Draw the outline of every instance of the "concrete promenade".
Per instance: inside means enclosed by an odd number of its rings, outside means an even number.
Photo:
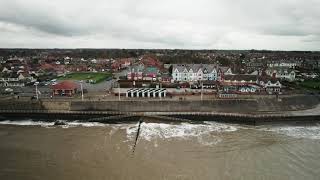
[[[29,118],[34,118],[38,117],[44,119],[53,120],[58,119],[91,121],[94,122],[105,122],[105,123],[118,121],[133,120],[135,121],[140,118],[144,117],[166,121],[215,121],[251,124],[255,125],[259,124],[283,122],[287,123],[298,122],[320,122],[320,107],[318,97],[308,96],[297,96],[295,97],[284,97],[280,100],[267,98],[241,100],[237,99],[229,100],[184,101],[116,101],[82,101],[56,100],[26,101],[0,101],[0,119],[4,120],[10,117]]]
[[[141,118],[145,117],[162,121],[180,122],[195,121],[193,122],[202,121],[215,121],[245,124],[252,125],[258,125],[274,123],[316,123],[320,122],[320,105],[317,108],[310,110],[292,112],[274,113],[258,113],[254,114],[240,113],[209,112],[128,112],[100,111],[76,111],[54,110],[0,110],[0,114],[3,118],[10,117],[16,117],[45,118],[49,121],[57,119],[61,119],[72,120],[77,119],[77,117],[83,117],[84,119],[80,118],[78,119],[82,121],[95,122],[101,122],[106,123],[118,121],[135,121]]]

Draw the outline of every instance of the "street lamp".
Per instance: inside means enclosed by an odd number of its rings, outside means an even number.
[[[203,81],[201,81],[201,102],[203,99]]]
[[[80,83],[81,91],[81,96],[82,102],[84,100],[83,89],[83,83],[82,85],[83,81],[81,79]]]
[[[116,83],[118,86],[118,98],[119,102],[121,100],[120,97],[121,99],[120,95],[121,91],[120,93],[120,83],[119,82],[120,78],[118,77],[116,82],[113,82],[113,87],[116,88]]]
[[[34,84],[36,89],[35,88],[36,94],[36,98],[38,101],[39,97],[38,94],[38,90],[37,85],[38,87],[39,82],[35,82]]]
[[[118,79],[118,97],[120,102],[121,99],[120,94],[121,96],[120,92],[121,94],[120,89],[120,84]]]
[[[160,91],[159,89],[160,93],[159,91],[160,100],[162,100],[162,84],[161,81],[159,85]]]

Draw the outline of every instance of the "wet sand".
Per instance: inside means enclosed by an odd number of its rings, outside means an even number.
[[[20,125],[15,125],[5,122],[0,125],[0,180],[57,179],[73,180],[92,179],[135,179],[139,180],[162,179],[273,179],[318,179],[320,174],[320,126],[304,127],[251,127],[213,123],[199,124],[175,124],[141,123],[141,131],[134,152],[133,147],[137,130],[137,124],[129,124],[107,125],[96,123],[71,123],[66,126],[56,127],[49,123],[20,122]]]

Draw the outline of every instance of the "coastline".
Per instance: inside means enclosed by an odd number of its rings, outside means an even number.
[[[223,99],[199,101],[143,101],[139,100],[121,101],[101,101],[59,100],[22,101],[14,100],[0,102],[0,120],[11,118],[17,119],[26,118],[44,119],[47,121],[54,121],[58,119],[69,120],[78,120],[86,122],[119,123],[126,121],[138,121],[142,119],[154,119],[155,121],[176,122],[191,122],[212,121],[230,123],[253,125],[276,124],[301,124],[318,123],[320,120],[320,101],[318,96],[309,96],[305,95],[301,96],[284,97],[280,99],[261,98],[259,99]]]

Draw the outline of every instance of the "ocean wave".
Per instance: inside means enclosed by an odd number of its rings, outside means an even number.
[[[9,125],[26,126],[33,126],[50,127],[56,127],[54,124],[54,122],[38,121],[30,120],[20,120],[14,121],[10,120],[6,120],[4,121],[0,121],[0,125]],[[81,122],[75,121],[67,122],[66,120],[66,125],[63,125],[60,127],[64,128],[75,127],[79,126],[86,127],[99,127],[106,126],[106,124],[95,122]]]
[[[317,126],[288,126],[278,127],[262,128],[262,130],[267,131],[275,132],[281,134],[292,137],[297,138],[317,139],[320,139],[320,127],[319,125]]]
[[[190,124],[186,123],[178,124],[174,124],[152,123],[144,123],[144,121],[141,125],[139,138],[148,141],[159,139],[157,138],[164,139],[175,138],[184,139],[197,138],[198,142],[204,145],[214,145],[222,140],[219,138],[211,133],[228,132],[232,132],[238,130],[236,126],[218,123],[210,122],[205,122],[205,124]],[[136,126],[132,126],[127,128],[127,136],[131,139],[135,138],[138,128],[138,123]]]
[[[14,121],[10,120],[6,120],[4,121],[0,121],[0,124],[3,125],[9,125],[26,126],[44,126],[42,127],[53,126],[54,124],[54,122],[47,122],[41,121],[25,120]]]
[[[62,127],[66,128],[71,127],[75,127],[79,126],[86,127],[103,127],[108,125],[106,124],[95,122],[81,122],[73,121],[71,122],[65,122],[67,123],[66,125],[62,125]]]

